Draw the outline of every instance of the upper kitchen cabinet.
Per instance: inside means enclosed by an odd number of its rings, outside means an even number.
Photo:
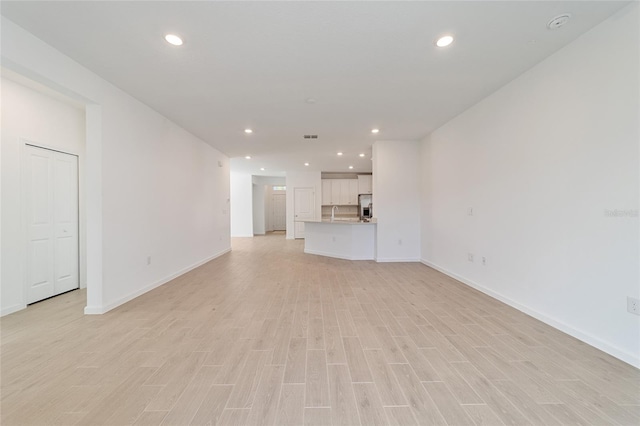
[[[322,179],[321,184],[322,182],[322,205],[333,205],[332,202],[332,181],[328,179]]]
[[[352,205],[357,205],[358,203],[359,187],[359,181],[356,179],[350,179],[348,180],[349,184],[349,204]]]
[[[349,180],[347,179],[339,179],[340,183],[340,188],[339,205],[347,205],[351,204],[350,201],[349,184]]]
[[[322,205],[331,205],[346,206],[351,205],[355,206],[358,205],[359,184],[357,179],[322,179]]]
[[[361,194],[372,194],[372,175],[358,175],[358,193]]]
[[[341,184],[340,179],[330,179],[332,191],[331,192],[331,201],[330,205],[340,205],[341,195]]]

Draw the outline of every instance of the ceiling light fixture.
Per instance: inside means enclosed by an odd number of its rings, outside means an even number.
[[[371,130],[371,133],[375,134],[379,133],[380,130],[376,128],[375,128]]]
[[[169,43],[175,46],[180,46],[183,44],[183,40],[178,36],[173,34],[169,34],[165,35],[165,40]]]
[[[245,159],[249,160],[250,158],[251,160],[251,156],[247,156],[249,155],[245,156]]]
[[[454,40],[453,36],[449,35],[445,35],[437,39],[436,44],[437,47],[446,47],[450,45]]]
[[[351,169],[355,168],[354,167],[350,165],[348,168]]]
[[[305,166],[309,166],[309,163],[307,162],[304,163]]]
[[[359,156],[360,157],[365,157],[365,154],[364,153],[360,153]]]
[[[249,128],[247,128],[243,131],[247,134],[252,134],[253,132],[253,130]]]
[[[265,168],[263,167],[259,169],[262,171],[265,171]]]
[[[338,152],[337,154],[338,156],[342,156],[344,154],[342,152]]]

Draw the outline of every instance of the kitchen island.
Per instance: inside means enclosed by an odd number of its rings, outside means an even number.
[[[321,221],[305,221],[305,253],[325,256],[349,260],[375,260],[376,223],[374,218],[368,222],[364,222],[353,219],[325,219]]]

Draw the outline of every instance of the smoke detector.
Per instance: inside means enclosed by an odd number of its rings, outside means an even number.
[[[567,24],[571,17],[571,13],[565,13],[560,15],[559,15],[550,20],[547,24],[547,29],[552,30],[558,29],[562,27],[566,24]]]

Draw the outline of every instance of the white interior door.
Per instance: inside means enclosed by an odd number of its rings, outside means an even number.
[[[276,231],[282,231],[286,230],[286,194],[273,194],[272,198],[273,216],[273,229]]]
[[[25,191],[27,227],[27,303],[32,303],[79,287],[78,263],[78,160],[76,156],[27,145],[26,150],[26,180]]]
[[[294,238],[304,238],[304,220],[315,220],[315,192],[314,188],[294,188]]]

